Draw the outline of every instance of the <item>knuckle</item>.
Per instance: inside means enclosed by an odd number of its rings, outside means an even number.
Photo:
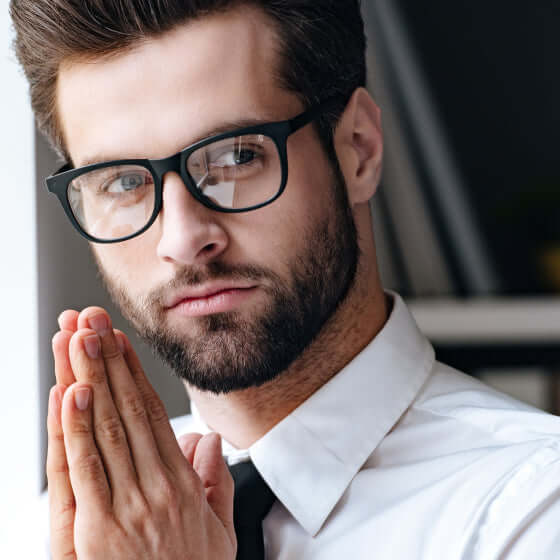
[[[55,517],[51,524],[52,530],[61,537],[65,539],[66,537],[71,538],[73,537],[74,524],[74,520],[73,518],[69,520],[65,519],[62,521],[58,521]]]
[[[129,522],[130,527],[132,527],[134,532],[142,538],[142,539],[155,544],[154,549],[159,548],[159,544],[161,537],[161,527],[157,520],[150,514],[140,517],[135,515]]]
[[[64,474],[68,473],[68,465],[64,448],[55,448],[51,445],[49,445],[45,465],[45,470],[47,478],[57,478],[59,474]]]
[[[96,364],[92,364],[87,367],[85,374],[85,379],[93,384],[98,385],[102,384],[106,381],[106,376],[104,368],[100,367]]]
[[[138,418],[142,419],[147,417],[147,413],[145,408],[144,403],[141,397],[138,393],[133,392],[125,395],[121,398],[118,407],[125,414],[129,416],[134,418]]]
[[[92,433],[92,429],[88,419],[82,416],[78,416],[71,419],[69,429],[72,434],[76,436],[88,436]]]
[[[58,432],[53,432],[49,433],[49,440],[51,443],[58,444],[63,444],[64,442],[64,433],[61,431],[56,431]]]
[[[75,458],[70,466],[70,472],[79,472],[80,476],[84,476],[89,479],[97,479],[104,475],[104,468],[100,456],[97,454],[88,454]]]
[[[167,412],[163,403],[157,394],[153,393],[145,397],[145,406],[148,412],[149,416],[152,421],[156,423],[163,422],[168,420]]]
[[[166,502],[175,500],[176,492],[175,486],[167,475],[161,472],[158,478],[158,490],[160,494],[166,501]]]
[[[114,347],[106,348],[103,349],[103,358],[108,361],[120,361],[120,360],[122,356],[117,346],[115,341],[115,345]]]
[[[147,517],[149,513],[149,506],[142,492],[132,488],[131,490],[123,493],[113,493],[113,506],[115,511],[121,511],[126,512],[126,516],[130,518],[137,517],[139,519],[143,519]]]
[[[126,534],[133,534],[142,535],[146,526],[153,519],[152,503],[145,498],[141,491],[133,491],[113,494],[113,502],[112,506],[115,518],[119,520],[115,526],[115,530],[122,530]],[[115,542],[117,542],[122,539],[116,539]]]
[[[162,470],[155,477],[153,489],[153,500],[155,507],[167,510],[179,509],[179,499],[176,485],[173,482],[169,475]]]
[[[52,412],[49,412],[47,419],[47,434],[50,439],[54,437],[59,434],[61,429],[60,426],[60,422],[54,416]]]
[[[68,465],[67,460],[61,461],[47,460],[47,468],[46,470],[47,474],[47,478],[54,478],[58,475],[64,475],[68,473],[69,469]]]
[[[76,510],[76,502],[73,494],[66,500],[62,500],[57,503],[55,507],[55,514],[61,517],[68,515],[69,513],[72,517],[72,523],[73,521],[73,516]]]
[[[106,441],[113,445],[121,445],[125,439],[124,429],[119,417],[110,417],[106,418],[97,423],[95,430],[97,435],[98,435]]]

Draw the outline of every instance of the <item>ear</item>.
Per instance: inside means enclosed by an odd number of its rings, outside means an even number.
[[[383,139],[381,123],[381,111],[365,88],[359,88],[354,93],[341,117],[335,132],[334,143],[340,166],[347,185],[350,206],[365,203],[374,195],[380,182],[383,154]]]

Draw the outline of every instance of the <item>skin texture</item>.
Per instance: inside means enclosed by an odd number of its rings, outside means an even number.
[[[160,558],[235,558],[235,546],[232,518],[233,485],[215,436],[188,435],[183,442],[175,440],[162,404],[147,380],[125,334],[113,332],[105,310],[90,307],[80,313],[69,309],[58,318],[61,329],[53,339],[57,383],[49,404],[49,451],[47,465],[51,511],[51,538],[54,558]],[[276,67],[275,32],[255,8],[242,8],[187,25],[138,47],[135,51],[97,62],[68,62],[61,70],[58,86],[58,109],[65,138],[75,165],[124,157],[167,157],[204,136],[212,128],[238,119],[285,120],[303,111],[297,96],[279,88],[270,69]],[[334,174],[311,125],[293,134],[288,143],[290,174],[286,191],[274,204],[249,214],[228,215],[212,212],[195,201],[174,172],[164,178],[164,207],[156,222],[144,235],[124,243],[92,247],[106,284],[135,325],[164,326],[188,344],[207,334],[208,322],[201,318],[167,315],[159,325],[143,306],[131,307],[157,290],[162,293],[188,270],[207,280],[217,263],[227,269],[258,266],[271,273],[256,280],[257,291],[233,317],[242,325],[265,315],[271,304],[269,287],[272,277],[281,285],[292,286],[296,260],[306,253],[310,230],[321,224],[340,224],[333,203]],[[186,389],[210,427],[238,448],[249,447],[352,360],[380,330],[387,319],[387,303],[379,281],[368,201],[376,190],[381,172],[382,140],[379,110],[365,89],[356,90],[336,130],[335,143],[349,209],[358,234],[359,252],[356,274],[348,293],[310,344],[281,374],[262,385],[220,394],[201,390],[185,381]],[[90,318],[104,315],[109,326],[101,331],[101,353],[93,360],[84,352],[83,340],[95,334]],[[72,394],[85,384],[93,390],[93,403],[84,414],[73,406]],[[221,357],[218,344],[216,353],[205,358],[211,362]],[[335,242],[340,232],[331,230],[329,240]],[[230,341],[238,340],[233,328]]]

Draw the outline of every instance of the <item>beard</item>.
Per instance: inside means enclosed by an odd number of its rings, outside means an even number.
[[[280,376],[310,345],[347,296],[354,282],[360,255],[354,219],[349,205],[345,183],[339,167],[334,165],[334,184],[331,189],[332,212],[317,223],[307,227],[303,237],[302,249],[291,258],[289,282],[281,278],[272,270],[256,265],[233,265],[217,260],[204,266],[181,267],[171,281],[151,291],[139,300],[131,298],[124,287],[108,275],[94,251],[101,278],[112,300],[134,327],[139,335],[170,368],[174,375],[200,390],[219,395],[260,386]],[[187,336],[166,324],[164,298],[172,291],[218,279],[258,282],[266,296],[266,303],[258,313],[248,318],[235,311],[196,317],[195,326]]]

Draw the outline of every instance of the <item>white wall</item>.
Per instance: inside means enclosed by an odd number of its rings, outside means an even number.
[[[29,542],[22,538],[20,528],[32,521],[30,505],[39,493],[42,480],[40,456],[40,432],[38,366],[36,219],[34,148],[34,125],[26,94],[26,85],[15,63],[9,47],[12,38],[7,8],[0,11],[0,73],[2,80],[0,91],[0,160],[2,183],[1,195],[3,200],[0,224],[1,263],[0,290],[2,301],[2,319],[0,323],[1,358],[0,423],[0,439],[2,446],[0,465],[0,558],[33,557],[25,554]]]

